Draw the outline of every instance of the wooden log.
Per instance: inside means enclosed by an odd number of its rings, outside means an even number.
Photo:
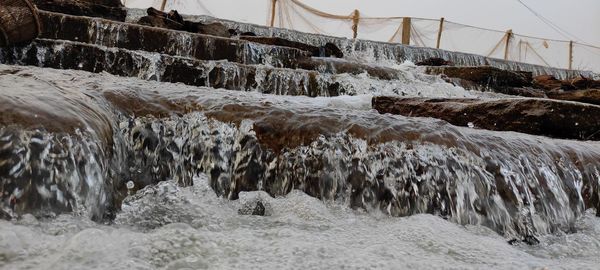
[[[405,17],[404,19],[403,17],[402,34],[402,44],[406,45],[410,45],[411,31],[411,18],[409,17]]]

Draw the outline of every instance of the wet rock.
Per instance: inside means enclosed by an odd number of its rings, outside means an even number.
[[[596,89],[578,90],[568,91],[557,89],[551,91],[545,92],[548,98],[559,100],[573,101],[591,104],[600,105],[600,89]]]
[[[342,58],[345,56],[344,55],[341,49],[336,45],[334,43],[328,42],[323,46],[321,47],[321,51],[322,51],[320,55],[322,57],[331,57]]]
[[[513,131],[556,138],[584,140],[600,140],[600,124],[595,118],[600,112],[600,106],[543,99],[497,99],[489,100],[467,99],[438,99],[418,98],[374,97],[372,101],[373,108],[382,113],[389,113],[417,117],[430,117],[444,120],[452,124],[460,126],[470,126],[483,129],[502,131]]]
[[[248,202],[242,205],[243,206],[239,209],[238,210],[238,214],[243,215],[252,215],[263,216],[268,215],[267,211],[266,210],[265,203],[259,200],[255,200],[257,201]]]
[[[582,76],[579,76],[572,79],[564,80],[562,84],[561,88],[565,90],[582,90],[596,88],[600,88],[600,81],[590,79]]]
[[[540,244],[540,242],[538,238],[532,235],[526,235],[521,239],[520,240],[515,238],[508,241],[508,244],[513,245],[517,245],[520,243],[524,243],[531,246]]]
[[[79,16],[99,17],[102,18],[119,21],[125,21],[127,14],[127,12],[120,0],[33,0],[34,4],[41,10],[43,10],[61,13]]]
[[[236,33],[224,25],[220,23],[214,22],[216,23],[209,23],[207,24],[195,22],[191,22],[185,21],[185,30],[190,32],[202,34],[228,38],[232,36],[232,33]]]
[[[571,79],[564,80],[560,80],[550,75],[541,75],[533,78],[533,86],[537,88],[547,90],[547,91],[560,89],[565,90],[575,90],[596,89],[600,88],[600,81],[593,80],[582,76],[581,75]]]
[[[452,66],[453,64],[453,63],[442,58],[428,58],[428,59],[415,63],[418,66]]]
[[[495,91],[494,92],[510,95],[526,97],[544,98],[548,97],[544,91],[542,90],[530,87],[505,87],[507,88],[502,88]]]
[[[184,26],[183,25],[171,20],[164,18],[152,16],[145,16],[141,18],[140,18],[137,23],[143,25],[145,25],[155,27],[163,28],[175,30],[182,30]]]
[[[148,16],[144,16],[138,20],[138,24],[156,27],[169,29],[176,30],[184,30],[184,23],[183,19],[177,12],[173,10],[169,13],[165,13],[150,7],[147,11]]]
[[[148,15],[143,17],[138,20],[138,24],[174,30],[178,30],[207,35],[229,38],[235,32],[219,22],[205,24],[205,23],[186,21],[176,10],[172,10],[168,13],[160,11],[150,7],[147,11]]]
[[[550,90],[557,89],[561,88],[562,84],[562,82],[551,75],[541,75],[533,77],[533,87],[546,90]]]
[[[476,67],[428,67],[425,73],[437,75],[445,75],[451,78],[457,78],[473,82],[481,86],[488,88],[519,87],[524,87],[531,86],[532,77],[532,73],[528,72],[519,72],[503,70],[489,66],[480,66]]]

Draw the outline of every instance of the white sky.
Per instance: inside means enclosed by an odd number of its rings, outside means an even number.
[[[534,36],[551,39],[569,40],[555,31],[541,21],[516,0],[300,0],[305,3],[320,10],[331,13],[345,15],[349,14],[355,9],[359,9],[364,16],[384,16],[419,17],[436,19],[442,17],[450,21],[503,31],[511,28],[517,34]],[[581,42],[600,47],[600,0],[521,0],[566,31],[580,38]],[[206,13],[198,10],[209,10],[214,16],[246,22],[265,24],[270,0],[167,0],[178,6],[181,13],[191,14]],[[128,6],[146,7],[153,2],[160,3],[160,0],[125,0]],[[182,10],[181,6],[187,7]]]

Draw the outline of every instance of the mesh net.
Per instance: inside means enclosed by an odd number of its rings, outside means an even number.
[[[0,0],[0,45],[6,45],[18,43],[30,40],[36,38],[40,31],[39,21],[37,11],[29,1],[25,0]]]
[[[231,12],[231,7],[241,10],[256,10],[256,6],[263,7],[266,12],[259,21],[249,20],[255,23],[261,23],[266,21],[266,25],[306,32],[348,38],[356,38],[385,42],[402,43],[404,29],[409,29],[409,45],[420,47],[440,48],[445,50],[475,54],[556,68],[568,68],[600,72],[600,48],[575,42],[538,38],[515,34],[452,22],[435,19],[410,18],[410,27],[404,27],[405,17],[371,17],[358,11],[351,11],[344,15],[338,15],[320,11],[305,4],[298,0],[277,0],[274,6],[272,0],[166,0],[165,10],[175,9],[187,14],[208,15],[231,20],[247,22],[250,14],[241,12]],[[152,6],[159,9],[163,0],[128,0],[124,2],[128,7],[145,8]]]
[[[600,47],[585,45],[577,43],[573,43],[573,68],[577,69],[586,70],[592,70],[600,73]]]
[[[304,32],[316,33],[321,34],[340,37],[353,37],[353,32],[352,28],[353,24],[353,13],[345,16],[335,15],[319,11],[305,5],[300,2],[293,0],[288,1],[277,1],[275,12],[275,17],[274,26],[284,28],[292,29]]]

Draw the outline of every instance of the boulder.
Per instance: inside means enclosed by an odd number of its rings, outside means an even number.
[[[146,10],[148,15],[143,17],[138,20],[138,24],[175,30],[184,30],[184,21],[180,14],[179,16],[178,11],[172,10],[168,13],[165,13],[151,7]]]
[[[454,125],[466,126],[498,131],[512,131],[536,135],[541,135],[556,138],[584,140],[600,140],[600,124],[595,117],[600,114],[600,106],[544,99],[530,99],[526,98],[512,99],[440,99],[418,98],[406,98],[381,96],[372,98],[372,105],[378,112],[417,117],[430,117],[444,120]]]
[[[238,210],[238,214],[241,215],[245,215],[266,216],[270,216],[272,211],[271,208],[270,204],[268,202],[264,202],[259,199],[254,200],[243,203],[241,207]]]
[[[127,14],[127,12],[120,0],[32,0],[39,10],[43,10],[79,16],[98,17],[119,21],[125,21]]]

